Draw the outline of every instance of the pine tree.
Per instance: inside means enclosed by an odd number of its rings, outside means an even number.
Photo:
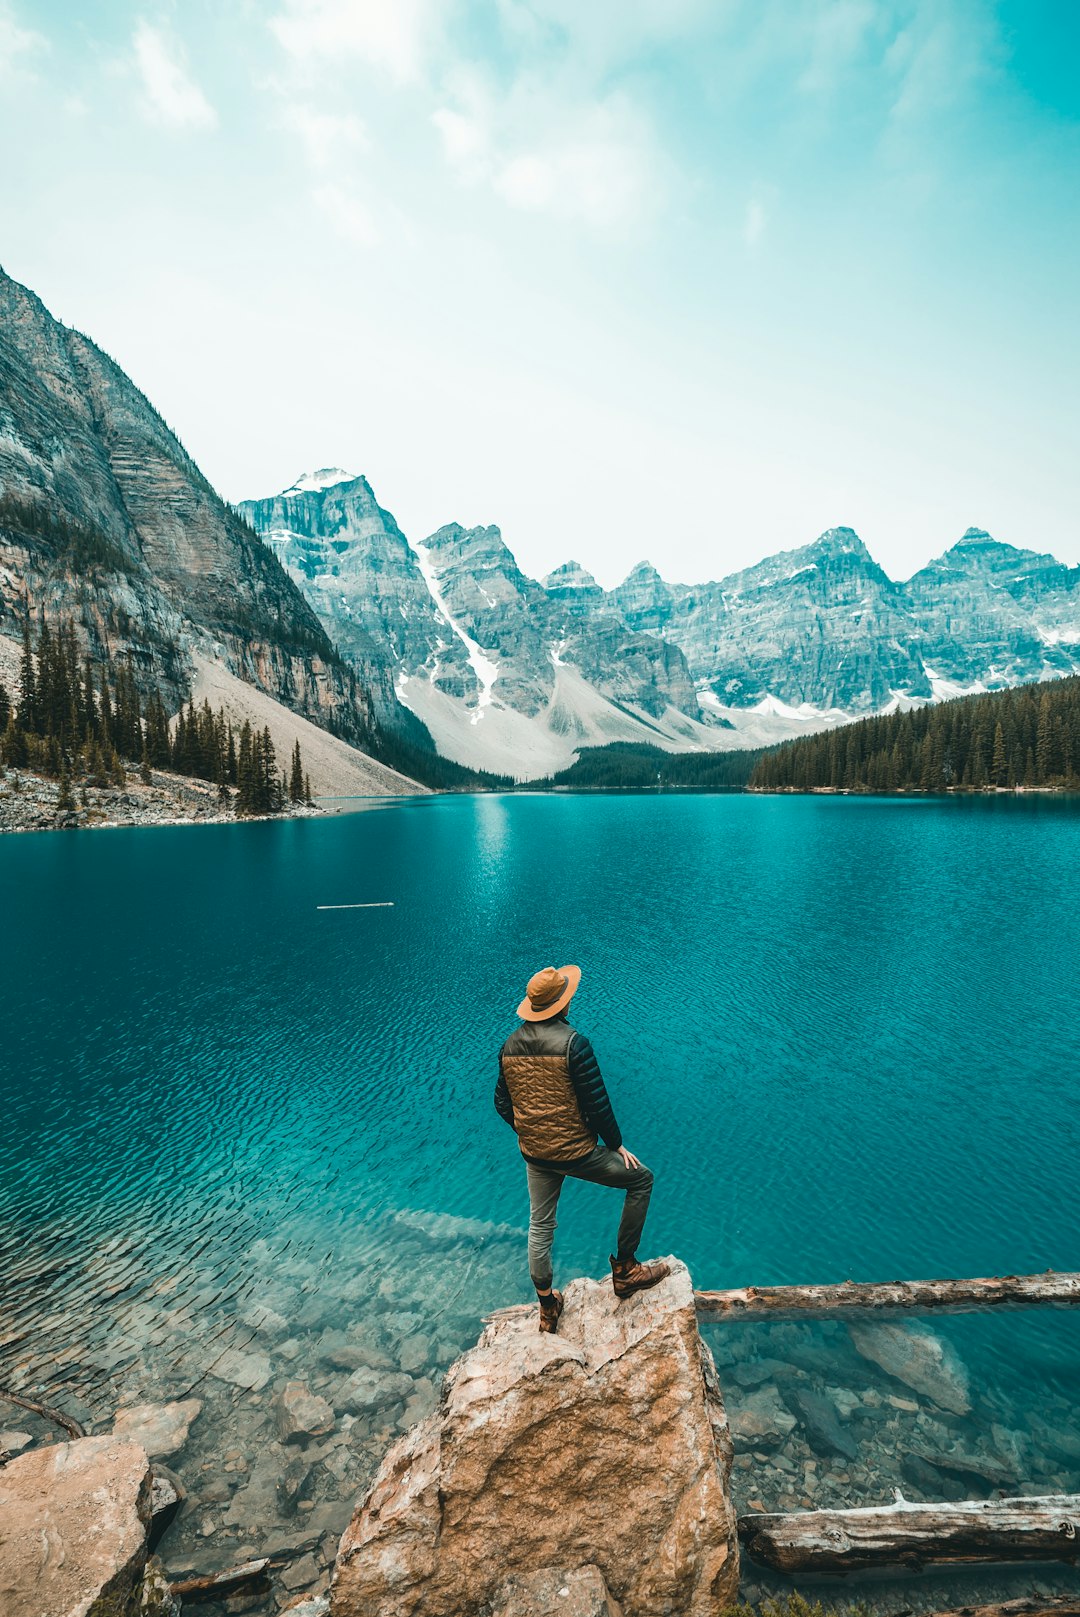
[[[73,812],[77,805],[72,791],[71,778],[65,757],[61,766],[59,792],[57,802],[57,813],[64,813]]]
[[[0,754],[5,765],[12,768],[21,769],[27,767],[28,757],[28,749],[25,731],[17,718],[15,710],[10,710],[3,737],[0,741]]]
[[[995,727],[991,771],[991,780],[996,787],[1003,787],[1007,784],[1008,772],[1008,766],[1003,727],[999,719]]]
[[[292,803],[301,803],[304,799],[304,776],[299,738],[296,738],[294,745],[289,786],[289,795]]]
[[[1050,777],[1053,771],[1053,737],[1051,704],[1049,691],[1044,689],[1040,701],[1035,750],[1035,759],[1037,771],[1037,784],[1044,784]]]
[[[19,682],[20,694],[18,712],[19,724],[24,733],[38,734],[40,728],[36,673],[32,651],[30,622],[28,617],[24,622],[23,627]]]
[[[256,762],[252,730],[249,721],[245,719],[242,726],[239,739],[237,771],[237,794],[235,802],[235,812],[239,816],[255,813],[255,782]]]

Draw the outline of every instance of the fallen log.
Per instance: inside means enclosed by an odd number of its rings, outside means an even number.
[[[271,1557],[262,1557],[223,1572],[174,1581],[170,1585],[171,1594],[191,1604],[209,1601],[222,1601],[237,1595],[249,1596],[267,1594],[270,1589],[269,1574],[273,1564]]]
[[[1020,1598],[996,1604],[963,1607],[925,1614],[925,1617],[1080,1617],[1080,1592],[1071,1595],[1049,1596],[1042,1598]]]
[[[58,1425],[69,1434],[72,1439],[82,1438],[86,1435],[84,1427],[74,1418],[65,1415],[51,1406],[25,1398],[4,1387],[0,1387],[0,1398],[36,1414]]]
[[[890,1506],[749,1515],[738,1518],[739,1536],[751,1558],[783,1572],[845,1572],[895,1566],[916,1570],[929,1563],[969,1564],[1026,1561],[1075,1561],[1080,1553],[1080,1495],[1056,1495],[936,1504],[911,1503],[900,1499]]]
[[[718,1291],[695,1290],[694,1297],[699,1320],[703,1322],[744,1321],[780,1321],[807,1317],[840,1318],[868,1311],[904,1310],[917,1313],[967,1312],[993,1308],[1037,1306],[1080,1307],[1080,1274],[1049,1271],[1041,1275],[872,1283],[845,1282],[819,1285],[754,1286]]]

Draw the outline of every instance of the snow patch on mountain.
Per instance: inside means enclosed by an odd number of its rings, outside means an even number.
[[[492,700],[492,690],[499,674],[499,667],[457,621],[447,606],[440,587],[438,577],[426,545],[414,542],[413,547],[420,570],[437,609],[447,626],[463,645],[477,681],[478,689],[478,700],[470,715],[470,723],[474,725],[484,718],[486,709],[490,707]],[[491,606],[490,597],[486,597]]]
[[[342,483],[355,481],[355,476],[339,468],[322,468],[304,474],[292,485],[284,491],[282,497],[308,492],[317,492]]]
[[[738,745],[729,732],[690,718],[671,705],[658,717],[633,706],[614,703],[594,687],[577,669],[565,663],[557,665],[554,689],[545,706],[533,716],[497,702],[487,707],[483,729],[476,728],[467,707],[426,678],[399,673],[396,687],[399,700],[427,725],[440,754],[468,767],[508,774],[519,781],[541,778],[569,766],[582,749],[622,741],[651,744],[673,752],[711,750]]]
[[[986,693],[987,685],[980,679],[966,685],[958,681],[949,679],[924,663],[924,671],[930,683],[934,701],[945,701],[968,695]]]

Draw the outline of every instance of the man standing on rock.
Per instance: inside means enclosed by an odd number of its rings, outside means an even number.
[[[499,1114],[515,1131],[525,1160],[530,1202],[528,1255],[531,1278],[539,1297],[541,1333],[556,1333],[563,1308],[563,1295],[552,1289],[552,1250],[559,1196],[567,1176],[626,1191],[616,1253],[610,1259],[615,1294],[622,1299],[659,1283],[670,1272],[667,1265],[638,1263],[636,1254],[654,1182],[654,1174],[626,1149],[590,1042],[570,1025],[565,1012],[582,979],[579,967],[545,968],[532,977],[517,1012],[523,1023],[502,1045],[494,1104]]]

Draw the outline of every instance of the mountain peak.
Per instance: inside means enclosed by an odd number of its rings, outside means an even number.
[[[283,491],[284,496],[306,492],[317,492],[342,483],[356,481],[355,476],[339,467],[325,467],[320,469],[304,473],[290,487]]]
[[[997,543],[987,531],[977,527],[968,527],[962,537],[952,548],[957,549],[965,546],[976,545],[982,545],[988,543]]]
[[[600,587],[593,575],[573,559],[560,565],[541,580],[544,589],[555,594],[575,593],[602,594]]]
[[[865,545],[854,529],[844,525],[832,527],[824,532],[806,548],[823,551],[832,554],[843,554],[852,553],[864,556],[870,555]]]
[[[662,578],[657,569],[649,560],[645,559],[635,564],[627,575],[624,582],[637,581],[655,581],[662,582]]]

